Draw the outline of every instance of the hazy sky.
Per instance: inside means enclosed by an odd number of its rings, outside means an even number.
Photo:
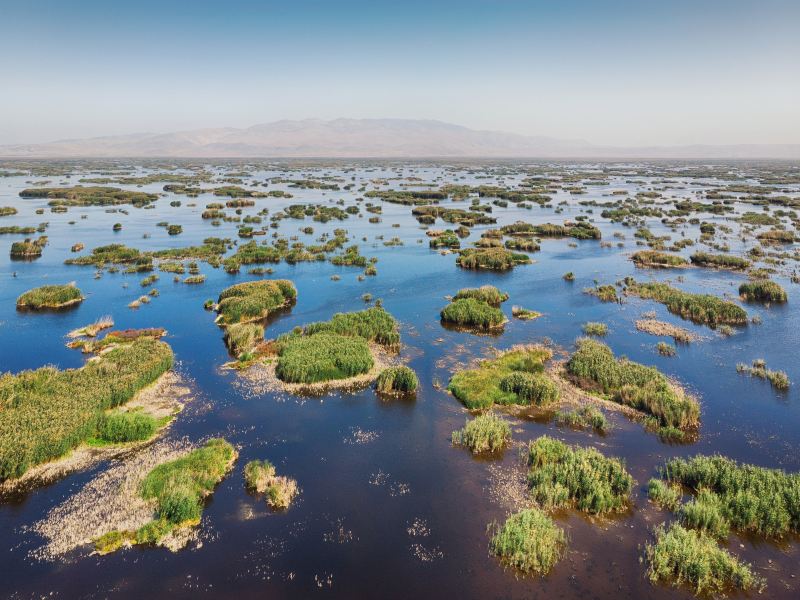
[[[643,0],[631,1],[397,0],[168,1],[0,0],[0,144],[46,141],[61,138],[227,126],[242,127],[281,119],[394,117],[437,119],[473,127],[621,145],[712,143],[800,143],[800,0]]]

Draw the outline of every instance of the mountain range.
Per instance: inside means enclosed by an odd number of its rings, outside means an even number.
[[[0,145],[0,157],[12,158],[165,157],[210,158],[576,158],[765,159],[800,159],[800,144],[761,145],[755,144],[628,147],[601,146],[580,140],[568,140],[503,132],[478,130],[434,120],[390,119],[341,119],[330,120],[310,119],[277,121],[244,128],[213,128],[161,133],[144,133],[64,140],[35,144]]]

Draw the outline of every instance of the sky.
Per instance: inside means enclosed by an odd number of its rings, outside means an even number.
[[[140,132],[164,132],[211,127],[242,127],[284,119],[381,118],[435,119],[475,128],[623,146],[800,142],[800,0],[646,0],[628,1],[406,0],[160,1],[0,0],[0,145]]]

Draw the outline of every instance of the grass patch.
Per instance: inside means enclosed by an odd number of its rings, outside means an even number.
[[[585,406],[576,410],[566,411],[557,411],[555,414],[555,421],[558,425],[571,427],[578,429],[593,429],[599,433],[603,434],[607,433],[610,427],[606,418],[600,410],[591,406]]]
[[[565,534],[546,513],[536,508],[530,508],[511,515],[502,526],[494,524],[490,527],[494,530],[490,543],[490,550],[492,554],[499,557],[503,563],[513,567],[525,573],[547,574],[565,554],[567,542]]]
[[[642,365],[623,358],[617,360],[608,346],[598,341],[587,338],[583,338],[577,341],[578,348],[566,364],[567,371],[581,388],[603,392],[616,402],[633,407],[655,417],[661,425],[675,427],[681,429],[692,429],[698,426],[700,409],[697,401],[687,395],[681,390],[670,383],[668,379],[655,368]]]
[[[787,293],[781,285],[773,281],[767,280],[755,280],[757,281],[746,282],[740,285],[738,292],[742,298],[748,301],[754,301],[784,303],[788,300]]]
[[[245,465],[244,474],[247,488],[266,495],[269,506],[276,510],[284,510],[289,507],[293,499],[297,496],[299,489],[296,481],[284,476],[277,476],[275,466],[269,460],[252,460]]]
[[[226,327],[224,336],[225,344],[233,355],[238,357],[253,350],[264,338],[264,326],[258,323],[237,323]]]
[[[453,444],[467,447],[473,454],[500,451],[511,441],[511,429],[507,421],[490,412],[476,417],[466,422],[465,427],[452,433],[451,440]]]
[[[572,447],[549,436],[542,436],[528,445],[528,481],[532,498],[541,506],[547,509],[572,507],[588,513],[597,514],[624,510],[627,506],[634,480],[625,468],[622,460],[605,456],[593,448]]]
[[[276,310],[292,304],[296,300],[297,292],[292,282],[288,280],[261,280],[237,284],[222,291],[219,296],[216,310],[219,315],[216,322],[225,325],[263,320]]]
[[[722,324],[747,324],[747,312],[736,304],[711,295],[688,293],[667,284],[654,282],[644,283],[638,283],[628,278],[626,292],[647,299],[652,299],[665,305],[670,312],[697,323],[705,324],[713,327]]]
[[[33,466],[60,457],[86,440],[94,436],[106,410],[124,404],[140,390],[154,381],[172,367],[173,355],[168,345],[148,337],[142,337],[111,349],[79,369],[61,371],[52,367],[46,367],[13,375],[9,373],[0,375],[0,480],[19,477]]]
[[[692,530],[686,529],[679,524],[672,524],[668,530],[659,525],[655,530],[655,543],[648,543],[644,549],[648,565],[647,573],[651,582],[668,584],[676,587],[685,586],[691,589],[698,595],[723,594],[732,590],[762,590],[766,583],[754,574],[750,566],[719,546],[713,538]]]
[[[714,506],[721,516],[736,530],[753,533],[768,537],[780,537],[800,530],[800,475],[746,464],[741,464],[720,455],[708,456],[699,455],[689,459],[673,459],[667,462],[663,474],[666,480],[683,485],[694,491],[702,504]]]
[[[99,422],[95,439],[104,444],[126,443],[146,440],[155,435],[161,423],[158,419],[146,413],[135,411],[114,411],[104,415]]]
[[[376,388],[379,393],[390,394],[410,394],[416,392],[419,385],[418,377],[413,370],[406,366],[398,366],[396,367],[389,367],[380,372],[376,381]]]
[[[17,308],[42,309],[56,309],[79,303],[83,300],[81,290],[71,283],[66,285],[48,285],[32,289],[20,295],[17,299],[16,304]]]
[[[486,330],[496,328],[505,322],[506,318],[501,310],[492,306],[486,302],[471,297],[454,300],[440,312],[442,322],[459,326]]]
[[[542,347],[533,346],[512,349],[495,358],[482,361],[477,368],[457,372],[451,379],[448,387],[449,391],[469,409],[487,409],[495,404],[506,405],[514,404],[521,405],[547,405],[558,399],[558,387],[544,374],[544,362],[550,359],[552,355],[551,351]]]
[[[536,311],[528,309],[518,306],[512,306],[512,316],[518,319],[523,320],[533,320],[543,315]]]
[[[680,255],[673,254],[652,250],[643,250],[635,253],[631,256],[631,260],[638,266],[643,267],[682,267],[687,265],[688,261]]]
[[[281,347],[276,367],[276,374],[279,379],[288,383],[312,383],[347,378],[366,373],[373,367],[374,361],[368,345],[364,338],[322,332],[309,335],[294,335],[281,342]]]
[[[459,290],[453,298],[454,302],[456,300],[472,298],[476,300],[484,302],[492,306],[497,307],[509,298],[508,294],[491,285],[485,285],[478,288],[466,288]]]
[[[689,257],[692,263],[699,266],[736,270],[743,270],[750,267],[750,261],[744,258],[727,254],[713,254],[702,252],[698,252]]]
[[[582,325],[583,334],[601,337],[607,335],[608,331],[608,327],[606,324],[599,322],[588,322]]]
[[[512,252],[502,248],[487,248],[485,249],[469,249],[461,250],[456,262],[458,266],[466,269],[489,270],[498,270],[500,271],[512,269],[515,265],[527,264],[531,264],[531,259],[525,254]]]

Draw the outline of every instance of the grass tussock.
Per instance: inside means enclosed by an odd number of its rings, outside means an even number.
[[[299,494],[299,488],[296,481],[290,478],[277,475],[274,465],[269,460],[252,460],[245,465],[244,474],[247,488],[266,495],[268,505],[275,510],[284,510],[288,508],[293,500]]]
[[[60,457],[83,442],[95,436],[106,410],[122,405],[129,400],[140,390],[156,380],[172,366],[173,356],[169,345],[148,337],[140,337],[128,342],[122,338],[116,338],[116,347],[111,343],[105,346],[107,351],[81,368],[62,371],[52,367],[46,367],[13,375],[9,373],[0,376],[0,480],[19,477],[33,466]]]
[[[661,425],[674,427],[684,430],[696,428],[699,422],[700,407],[696,400],[688,396],[655,368],[642,365],[623,358],[615,358],[609,347],[601,342],[587,338],[578,339],[578,348],[566,364],[567,371],[581,388],[602,392],[620,404],[628,405],[656,418]]]
[[[511,428],[506,420],[490,412],[476,417],[466,422],[465,427],[452,433],[451,440],[454,445],[459,445],[467,448],[474,454],[499,451],[506,447],[511,439]]]
[[[376,388],[379,393],[388,394],[414,394],[419,386],[419,381],[415,372],[410,368],[406,366],[398,366],[396,367],[389,367],[380,372],[376,381]]]
[[[503,405],[534,405],[541,406],[550,404],[558,399],[558,389],[554,382],[544,373],[544,363],[552,357],[551,351],[543,347],[531,346],[511,349],[495,358],[482,361],[477,368],[457,372],[451,379],[448,387],[449,391],[469,409],[486,409],[496,404]]]
[[[279,309],[290,305],[296,300],[297,292],[292,282],[288,280],[260,280],[237,284],[223,290],[219,296],[217,306],[218,322],[223,325],[231,325],[236,323],[257,321],[265,319],[271,313]]]
[[[565,534],[546,513],[536,508],[530,508],[511,515],[502,526],[495,523],[490,526],[493,531],[490,543],[490,550],[492,554],[499,557],[503,563],[525,573],[547,574],[564,555],[566,551],[567,541]]]
[[[779,284],[773,281],[767,280],[756,280],[741,284],[738,290],[741,297],[748,301],[772,302],[783,303],[788,300],[788,296],[784,288]]]
[[[629,278],[626,293],[638,296],[645,299],[652,299],[665,305],[670,312],[697,323],[705,324],[713,327],[721,324],[740,325],[747,323],[747,314],[745,310],[733,303],[708,294],[695,294],[683,291],[667,284],[654,282],[638,283]]]
[[[64,285],[47,285],[32,289],[20,295],[17,299],[16,304],[17,308],[24,308],[37,310],[46,309],[56,309],[76,304],[82,301],[83,297],[80,289],[73,284],[68,284]]]
[[[471,297],[456,299],[444,308],[440,314],[441,320],[445,323],[463,327],[487,330],[496,328],[503,324],[506,320],[505,316],[501,310],[484,301]]]
[[[509,298],[508,294],[491,285],[485,285],[478,288],[465,288],[458,291],[452,300],[457,300],[471,298],[484,302],[492,306],[497,307]]]
[[[545,509],[572,507],[588,513],[597,514],[624,510],[628,505],[629,497],[634,481],[620,459],[607,457],[593,448],[572,447],[550,436],[542,436],[528,445],[528,481],[532,498]]]
[[[708,595],[723,594],[734,590],[751,591],[761,591],[765,585],[765,581],[754,574],[750,565],[742,562],[728,551],[718,546],[715,540],[711,537],[683,527],[679,524],[673,524],[667,529],[662,525],[655,529],[655,543],[648,543],[645,548],[645,554],[648,565],[647,573],[651,582],[665,584],[677,587],[686,586],[698,595]]]
[[[731,528],[768,537],[782,537],[788,534],[800,532],[800,475],[787,473],[777,469],[768,469],[752,465],[738,463],[728,458],[717,455],[711,456],[699,455],[689,459],[676,458],[667,462],[663,474],[667,481],[685,486],[697,494],[696,502],[716,511],[720,517],[729,523]],[[691,523],[701,523],[700,516],[695,514]],[[696,508],[695,513],[699,513],[700,509]]]

